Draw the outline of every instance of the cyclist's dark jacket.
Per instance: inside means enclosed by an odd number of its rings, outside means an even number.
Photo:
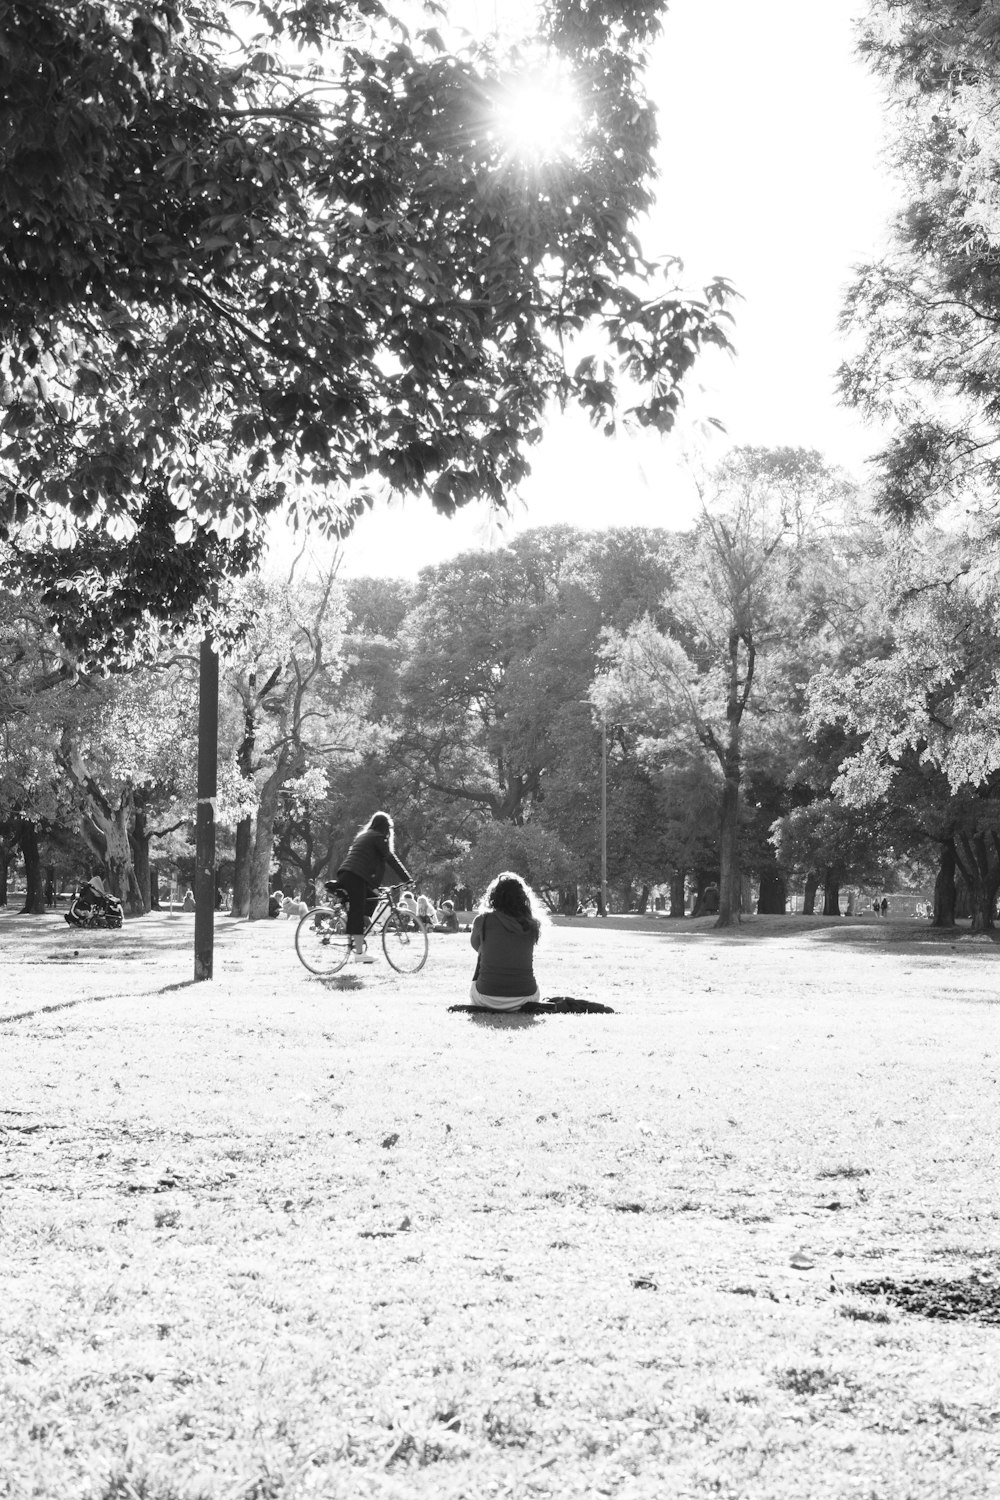
[[[361,877],[373,891],[383,883],[386,865],[390,866],[402,882],[410,883],[412,878],[409,873],[391,850],[387,836],[372,829],[366,829],[357,835],[337,871],[338,877],[347,872]]]

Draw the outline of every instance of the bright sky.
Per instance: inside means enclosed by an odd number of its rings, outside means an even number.
[[[641,236],[647,255],[680,254],[691,286],[714,274],[728,276],[745,299],[736,305],[736,360],[714,358],[697,371],[688,392],[687,432],[675,438],[602,438],[579,415],[553,416],[508,533],[559,521],[593,528],[612,524],[687,525],[693,511],[681,457],[699,417],[717,416],[728,431],[710,452],[720,455],[731,442],[814,447],[862,479],[864,460],[879,440],[836,402],[835,372],[846,352],[835,327],[852,266],[880,252],[892,206],[893,187],[879,164],[884,116],[878,88],[854,54],[853,22],[864,0],[672,0],[647,80],[647,90],[658,106],[661,143],[657,204]],[[407,497],[364,517],[345,549],[345,573],[407,575],[460,551],[503,542],[484,506],[469,507],[449,522],[424,503]],[[458,0],[470,30],[511,24],[532,0]]]

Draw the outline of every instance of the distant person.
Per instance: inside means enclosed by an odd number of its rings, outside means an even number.
[[[470,942],[479,955],[470,991],[470,999],[473,1006],[496,1011],[517,1011],[525,1004],[540,999],[533,969],[533,956],[542,928],[541,906],[530,887],[514,872],[502,872],[490,883],[473,924]]]
[[[437,933],[447,934],[460,932],[461,928],[451,900],[446,900],[441,903],[438,916],[438,920],[433,929]]]
[[[889,908],[889,903],[887,898],[884,895],[880,903],[880,913],[882,918],[886,918]]]
[[[284,899],[284,894],[281,889],[277,889],[268,897],[268,910],[267,914],[269,918],[276,918],[282,914],[282,907]]]
[[[430,898],[421,893],[417,898],[416,905],[416,915],[418,923],[427,931],[432,930],[437,922],[437,912]]]
[[[181,908],[183,912],[190,913],[194,913],[196,909],[196,904],[194,894],[192,889],[188,888],[184,895]]]
[[[878,898],[874,898],[872,902],[872,910],[876,916],[880,916],[881,912],[880,903]]]
[[[418,918],[418,910],[417,901],[412,891],[407,890],[403,891],[397,904],[400,911],[406,916],[416,923]]]
[[[386,869],[391,869],[400,881],[409,884],[412,878],[394,852],[392,819],[386,812],[381,811],[374,813],[367,825],[358,831],[336,873],[338,882],[348,894],[347,932],[354,962],[367,963],[374,962],[374,957],[365,951],[364,933],[367,918],[375,908],[375,893],[384,881]]]

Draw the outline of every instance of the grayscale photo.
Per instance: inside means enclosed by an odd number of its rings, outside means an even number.
[[[0,0],[0,1500],[996,1500],[1000,1490],[1000,310],[1000,0]]]

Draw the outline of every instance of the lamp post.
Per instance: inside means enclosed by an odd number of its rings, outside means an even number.
[[[607,916],[607,708],[601,708],[601,897],[598,906],[598,916]],[[580,701],[593,711],[598,705],[589,697],[582,697]]]
[[[606,713],[602,710],[601,727],[602,731],[601,796],[600,830],[601,844],[601,914],[607,917],[608,905],[607,874],[607,724]]]

